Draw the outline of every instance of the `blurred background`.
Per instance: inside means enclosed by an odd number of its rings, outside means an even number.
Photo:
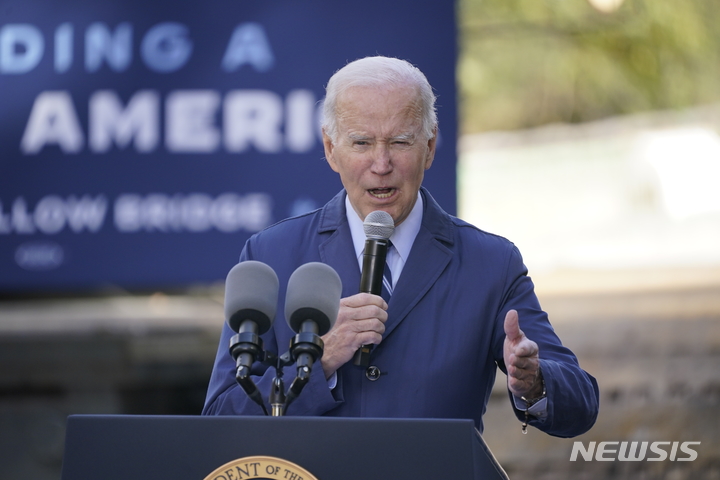
[[[593,430],[573,440],[551,438],[532,431],[524,437],[516,425],[508,425],[505,377],[500,373],[486,419],[485,439],[512,478],[582,479],[601,478],[689,479],[720,478],[720,418],[713,413],[720,404],[720,114],[718,3],[702,0],[657,2],[648,0],[525,1],[462,0],[458,3],[460,42],[458,73],[460,122],[458,180],[459,216],[485,229],[505,236],[517,244],[534,280],[541,301],[561,339],[578,355],[582,366],[599,380],[602,410]],[[695,462],[568,462],[573,441],[654,441],[659,440],[702,441]]]
[[[577,354],[582,366],[599,380],[601,395],[601,414],[593,430],[576,439],[555,439],[532,429],[523,436],[508,404],[501,373],[485,417],[484,439],[512,479],[720,479],[720,195],[720,7],[713,0],[459,0],[418,30],[431,42],[434,34],[445,50],[431,51],[423,58],[410,46],[388,47],[397,32],[391,23],[380,25],[384,43],[375,45],[368,34],[345,48],[325,46],[331,66],[311,65],[317,75],[297,83],[303,88],[319,90],[332,72],[347,60],[374,53],[405,57],[426,72],[439,95],[443,149],[428,176],[434,196],[444,190],[451,198],[440,203],[480,228],[510,238],[523,254],[541,301],[562,341]],[[200,414],[223,320],[223,279],[186,282],[130,287],[109,280],[99,288],[11,288],[27,280],[5,270],[0,319],[0,478],[59,479],[66,416],[73,413]],[[694,462],[569,462],[573,441],[696,441],[698,457]],[[325,201],[340,185],[333,182],[327,192],[283,199],[283,209],[273,209],[276,219]],[[250,231],[240,231],[235,239],[218,241],[228,270]],[[19,2],[0,0],[0,24],[33,21],[17,14]],[[262,22],[279,11],[238,10],[235,17]],[[2,183],[3,215],[10,215],[11,184]],[[0,157],[0,171],[12,178],[13,164]],[[9,78],[0,76],[0,95],[7,101]],[[45,148],[38,161],[50,161],[59,153]],[[436,68],[447,71],[455,83],[448,87]],[[424,10],[411,2],[397,2],[397,8]],[[305,151],[316,161],[321,155],[316,144]],[[22,131],[32,101],[31,97],[19,122]],[[351,28],[339,21],[329,35]],[[114,262],[130,261],[131,252],[123,252]],[[248,81],[248,88],[264,84],[260,79]],[[97,264],[94,272],[102,278],[104,265]]]

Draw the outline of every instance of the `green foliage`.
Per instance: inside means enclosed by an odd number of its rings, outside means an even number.
[[[458,71],[462,133],[523,128],[558,122],[567,123],[585,122],[611,116],[660,109],[674,109],[720,101],[720,4],[715,0],[625,0],[615,12],[604,13],[594,8],[588,0],[458,0],[460,50]]]

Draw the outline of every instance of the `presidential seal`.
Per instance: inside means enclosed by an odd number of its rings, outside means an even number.
[[[291,462],[280,458],[265,456],[251,456],[234,460],[223,465],[215,470],[204,478],[204,480],[236,480],[255,479],[278,480],[319,480],[305,469]]]

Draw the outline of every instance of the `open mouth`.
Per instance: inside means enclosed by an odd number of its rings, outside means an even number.
[[[368,192],[373,196],[380,199],[388,198],[392,196],[396,189],[392,188],[376,188],[374,189],[369,189]]]

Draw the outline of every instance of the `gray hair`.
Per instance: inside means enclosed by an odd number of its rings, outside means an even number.
[[[326,134],[335,142],[337,141],[337,106],[338,98],[351,87],[415,86],[418,92],[418,108],[422,123],[422,133],[427,141],[432,138],[438,122],[435,107],[436,98],[428,81],[423,73],[416,67],[404,60],[380,56],[375,56],[355,60],[339,70],[328,81],[323,109],[324,118],[322,127]]]

